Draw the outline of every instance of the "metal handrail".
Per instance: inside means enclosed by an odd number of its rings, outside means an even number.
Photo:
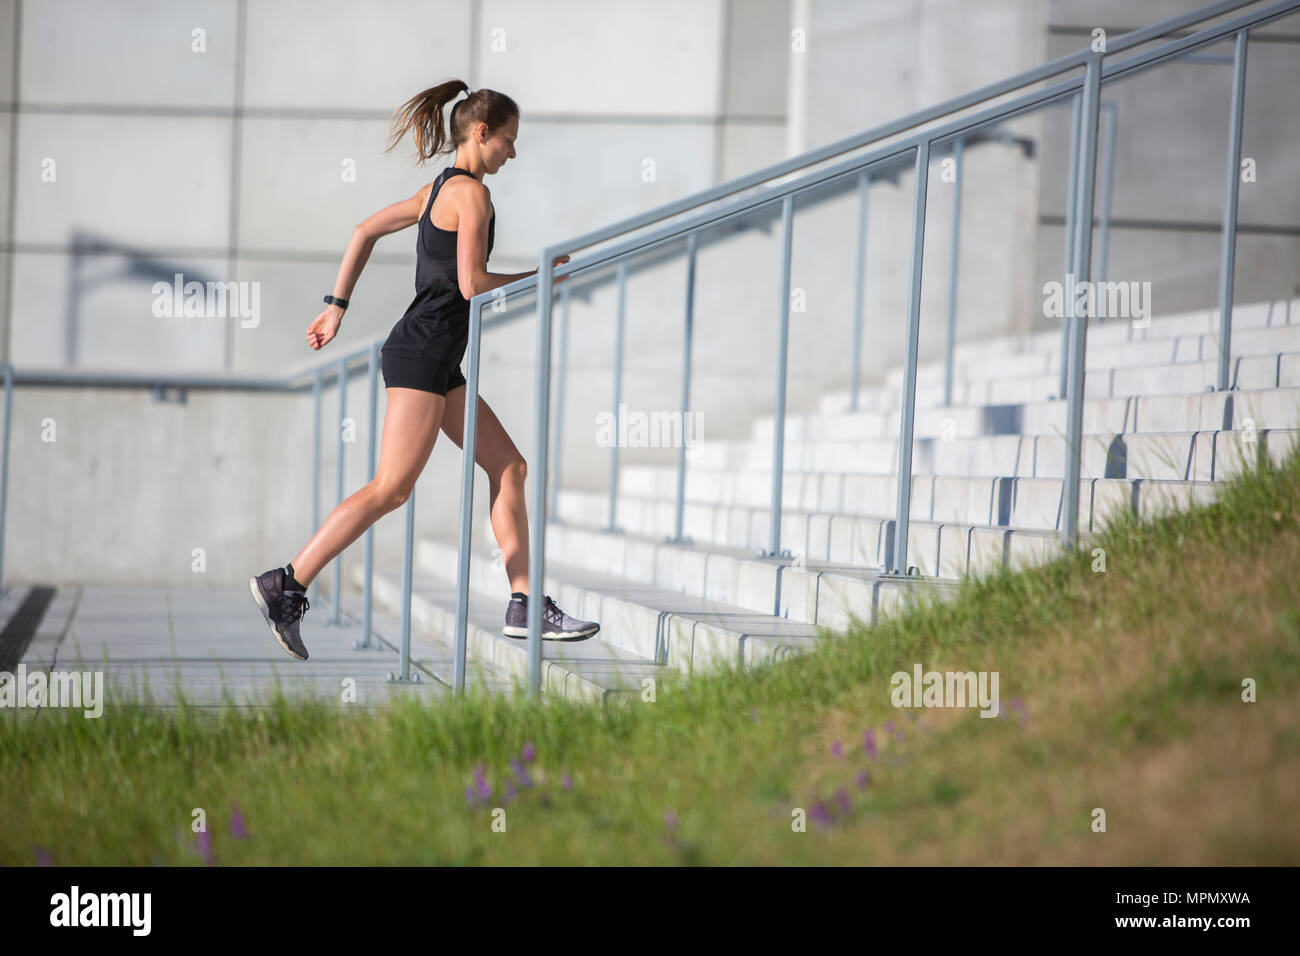
[[[1022,73],[829,144],[609,225],[582,234],[564,242],[553,244],[552,248],[569,250],[583,248],[693,209],[857,148],[868,145],[935,119],[940,118],[1086,64],[1093,55],[1090,50],[1081,50]],[[1203,8],[1145,28],[1127,32],[1108,42],[1108,52],[1121,52],[1177,30],[1256,3],[1261,0],[1221,0]],[[517,282],[533,284],[537,277],[530,277]],[[577,263],[570,262],[570,271],[576,271]],[[530,286],[521,286],[513,291],[521,291]]]
[[[1100,88],[1103,82],[1153,67],[1164,60],[1233,34],[1238,38],[1238,56],[1243,58],[1248,30],[1296,11],[1300,0],[1283,0],[1107,66],[1106,57],[1246,6],[1256,0],[1230,0],[1119,36],[1100,50],[1085,49],[965,95],[628,219],[540,249],[536,274],[471,298],[455,645],[454,691],[462,691],[468,619],[469,559],[482,309],[484,304],[536,289],[538,322],[534,420],[535,467],[530,516],[529,592],[539,597],[544,591],[552,302],[553,280],[574,275],[696,234],[780,200],[783,214],[782,316],[774,432],[772,524],[768,556],[779,556],[780,488],[784,418],[784,363],[788,317],[790,238],[793,196],[828,181],[869,172],[887,161],[914,155],[913,237],[899,450],[898,503],[893,542],[883,571],[890,575],[907,575],[907,550],[924,223],[930,151],[938,145],[1079,93],[1081,100],[1077,179],[1071,201],[1075,230],[1071,264],[1074,276],[1090,276]],[[787,183],[766,186],[758,196],[739,198],[556,267],[554,259],[643,228],[839,154],[860,148],[1081,66],[1085,73],[977,113],[926,129],[825,170],[811,171]],[[1062,537],[1067,547],[1076,544],[1086,318],[1075,319],[1073,298],[1068,301],[1067,453]],[[542,600],[528,603],[528,686],[534,696],[541,691],[541,624]],[[1231,189],[1225,216],[1225,249],[1235,244],[1236,194]],[[1221,325],[1231,327],[1231,297],[1221,302]],[[1236,86],[1233,118],[1239,118],[1242,89]],[[1232,135],[1239,153],[1240,124]],[[679,472],[678,515],[683,507]]]
[[[338,387],[339,417],[343,419],[346,409],[346,385],[364,369],[368,372],[367,441],[368,474],[373,478],[376,470],[377,406],[377,352],[385,339],[378,337],[337,357],[319,360],[277,376],[224,375],[120,370],[93,370],[58,368],[17,368],[7,362],[0,363],[5,383],[5,426],[0,474],[0,582],[3,582],[4,537],[12,392],[13,386],[151,389],[156,400],[173,399],[183,403],[189,390],[295,393],[311,390],[313,398],[313,483],[311,499],[311,520],[313,530],[321,524],[320,476],[322,407],[325,382],[334,381]],[[623,294],[628,276],[655,266],[676,254],[669,249],[658,255],[642,255],[634,264],[621,259],[616,275],[589,279],[580,295],[585,298],[607,282],[617,281]],[[368,529],[365,538],[362,635],[357,648],[372,648],[373,531]],[[407,554],[403,568],[403,606],[400,645],[401,665],[395,680],[409,680],[410,608],[411,565]],[[335,562],[332,612],[326,623],[341,623],[341,562]],[[343,500],[342,484],[346,445],[340,432],[335,480],[338,502]],[[494,328],[517,320],[520,316],[508,313],[490,318],[488,326]],[[413,500],[408,499],[405,520],[407,538],[413,535]],[[768,228],[758,215],[738,224],[743,228]],[[886,168],[879,174],[882,180],[896,182],[898,169]],[[319,589],[315,578],[308,592],[314,602]],[[617,475],[616,445],[610,469]],[[561,377],[567,352],[562,342]],[[828,200],[830,196],[817,196],[812,203]],[[564,293],[566,304],[571,290],[566,287]],[[611,497],[611,522],[615,500]],[[563,415],[561,391],[559,413]]]

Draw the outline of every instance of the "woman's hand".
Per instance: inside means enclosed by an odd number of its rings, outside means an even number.
[[[333,339],[337,333],[343,313],[342,309],[335,305],[330,305],[316,317],[307,329],[306,338],[308,344],[313,350],[318,350]]]

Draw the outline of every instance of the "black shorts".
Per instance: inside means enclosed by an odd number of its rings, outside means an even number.
[[[459,367],[468,343],[468,322],[440,317],[432,318],[408,313],[395,325],[381,350],[381,367],[385,386],[411,388],[443,395],[467,383]]]

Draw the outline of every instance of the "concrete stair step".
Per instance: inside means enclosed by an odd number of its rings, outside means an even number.
[[[951,581],[968,574],[981,574],[1007,563],[1018,566],[1045,561],[1059,553],[1059,535],[1055,531],[911,520],[909,535],[909,563],[927,577]],[[781,546],[795,571],[802,565],[820,568],[874,571],[887,563],[893,535],[893,517],[797,511],[783,512]],[[759,555],[769,546],[768,514],[751,509],[729,509],[728,526],[719,533],[747,545],[702,539],[677,546],[704,553],[756,558],[760,563],[773,560]],[[664,535],[653,532],[639,533],[623,530],[620,535],[607,535],[613,542],[597,553],[608,556],[610,570],[618,572],[619,539],[629,540],[627,561],[646,561],[637,542],[666,543]],[[782,588],[782,614],[806,620],[795,609],[800,590]],[[563,529],[599,527],[565,519],[547,526]],[[889,588],[881,586],[879,606],[887,610],[893,607]],[[783,573],[781,578],[806,587],[811,578]],[[665,571],[665,579],[677,572]]]
[[[1050,559],[1060,548],[1055,522],[1059,510],[1053,506],[1051,527],[964,521],[917,514],[910,522],[908,561],[924,575],[951,578],[984,572],[1007,561],[1017,565]],[[780,547],[802,557],[869,569],[885,565],[892,551],[893,515],[883,510],[868,513],[788,508],[782,510]],[[770,513],[764,506],[687,502],[683,514],[683,533],[695,542],[759,551],[770,544]],[[619,523],[630,533],[654,536],[672,528],[673,504],[639,497],[625,510],[620,506]],[[564,524],[595,525],[595,515],[603,516],[603,496],[592,493],[561,491],[558,515]],[[1095,491],[1091,483],[1084,491],[1081,533],[1090,534],[1093,530],[1089,523]],[[1126,500],[1096,501],[1099,520],[1105,507],[1120,507],[1130,503]],[[1003,493],[1000,485],[991,504],[996,510]],[[1155,496],[1143,496],[1149,510]]]
[[[1062,479],[915,475],[912,480],[911,519],[937,522],[1046,530],[1060,530]],[[682,532],[696,539],[743,547],[761,547],[766,542],[771,480],[762,474],[726,472],[688,472]],[[1145,516],[1170,507],[1184,507],[1213,500],[1215,482],[1201,481],[1091,478],[1080,480],[1080,528],[1097,531],[1111,509],[1132,507]],[[897,485],[896,476],[839,474],[823,476],[807,475],[805,481],[782,483],[783,524],[788,512],[801,518],[811,512],[890,516],[896,509]],[[667,533],[675,524],[675,497],[661,493],[640,495],[619,494],[617,522],[635,533]],[[607,517],[608,497],[600,493],[560,490],[556,507],[560,519],[594,526]],[[728,510],[740,510],[740,528],[732,527],[739,517]]]
[[[954,351],[954,403],[1042,400],[1056,395],[1059,389],[1061,334],[1054,328],[1025,335],[958,343]],[[1213,362],[1217,368],[1219,322],[1217,310],[1200,310],[1177,315],[1154,318],[1147,328],[1131,328],[1127,322],[1092,322],[1088,331],[1088,379],[1099,377],[1094,373],[1114,367],[1163,365],[1172,362]],[[1265,359],[1299,350],[1296,345],[1272,344],[1294,342],[1295,328],[1300,328],[1300,298],[1236,306],[1234,310],[1234,373],[1239,388],[1270,387],[1292,371],[1274,369],[1271,380]],[[902,368],[892,369],[886,383],[859,389],[858,410],[887,410],[898,406]],[[918,367],[918,407],[938,406],[942,401],[943,361],[937,358]],[[820,398],[822,411],[838,412],[852,408],[849,390],[829,391]],[[1119,388],[1132,388],[1131,376],[1120,376]],[[1137,392],[1108,392],[1112,394],[1142,394],[1151,390],[1140,387]],[[1238,370],[1235,359],[1247,358]],[[1214,375],[1204,384],[1214,384]]]
[[[1084,382],[1085,399],[1201,392],[1217,383],[1217,358],[1200,361],[1103,369],[1090,368]],[[953,405],[1001,404],[1054,400],[1061,389],[1058,372],[1032,374],[954,378],[951,400]],[[1300,386],[1300,352],[1235,355],[1230,371],[1230,386],[1237,389],[1258,389]],[[870,411],[893,411],[901,406],[901,381],[860,390],[858,409]],[[930,383],[917,382],[917,408],[944,408],[944,387],[940,381]],[[836,393],[821,402],[820,411],[832,413],[850,408],[848,393]]]
[[[1146,327],[1138,327],[1127,321],[1092,321],[1088,329],[1088,347],[1124,346],[1135,343],[1162,342],[1172,339],[1208,336],[1217,341],[1220,325],[1218,310],[1202,310],[1152,317]],[[1058,324],[1027,334],[957,343],[954,352],[955,362],[998,359],[1011,355],[1050,351],[1060,352],[1062,333]],[[1248,330],[1277,328],[1300,323],[1300,298],[1235,305],[1233,315],[1233,336]]]
[[[412,627],[411,654],[412,668],[447,686],[452,686],[454,662],[451,645],[443,643],[422,628]],[[508,696],[513,691],[509,676],[485,660],[471,660],[467,662],[466,679],[467,690],[477,685],[493,696]],[[400,648],[401,618],[376,600],[372,608],[372,638],[396,650]],[[362,621],[364,608],[361,576],[357,576],[356,581],[345,580],[340,606],[345,615],[357,622]],[[329,590],[333,583],[333,574],[321,577],[323,592],[330,597]],[[331,601],[321,600],[322,615]],[[398,669],[394,661],[394,673]]]
[[[724,663],[750,665],[812,648],[819,633],[816,625],[700,596],[640,583],[616,575],[548,560],[546,592],[571,616],[601,623],[597,637],[628,658],[650,661],[687,673],[712,668]],[[454,582],[458,548],[454,542],[423,537],[417,545],[417,566]],[[470,592],[478,596],[510,594],[508,580],[500,561],[471,553]]]
[[[706,543],[668,541],[660,537],[608,531],[592,526],[565,523],[549,525],[547,533],[548,561],[553,552],[558,560],[613,574],[624,579],[837,630],[846,629],[855,617],[869,624],[895,612],[904,604],[907,594],[927,586],[945,595],[956,591],[956,580],[936,580],[932,574],[924,582],[880,576],[876,569],[831,562],[787,550],[782,558],[758,557],[753,550]]]
[[[1159,432],[1234,430],[1244,428],[1248,418],[1256,429],[1300,428],[1300,386],[1219,392],[1201,391],[1084,400],[1083,434],[1123,434]],[[1013,435],[1064,435],[1067,407],[1063,401],[1048,400],[1024,403],[963,405],[944,408],[918,408],[914,420],[914,438],[942,438],[946,436]],[[896,439],[900,428],[900,411],[856,411],[788,413],[784,433],[784,441]],[[725,455],[732,439],[703,439],[691,443],[688,453],[691,465],[732,467]],[[773,416],[758,417],[751,426],[750,438],[772,445]]]
[[[1232,476],[1262,451],[1280,462],[1300,434],[1300,429],[1250,429],[1238,431],[1156,432],[1125,435],[1085,434],[1080,464],[1082,477],[1221,480]],[[950,440],[924,437],[913,439],[913,474],[942,476],[987,475],[1060,478],[1064,477],[1067,442],[1062,435],[995,435],[955,436]],[[787,440],[783,445],[784,481],[799,480],[800,472],[892,475],[898,466],[897,438]],[[771,475],[772,441],[750,440],[718,441],[719,450],[712,454],[691,454],[687,473],[715,471],[753,472]],[[619,469],[620,490],[632,494],[676,494],[676,465],[625,465]]]
[[[1117,345],[1195,335],[1219,335],[1220,319],[1217,309],[1200,309],[1187,312],[1153,317],[1145,328],[1133,327],[1131,322],[1117,321],[1090,322],[1087,341],[1103,345]],[[957,358],[976,358],[1060,348],[1061,332],[1059,324],[1027,334],[998,340],[958,342],[954,351]],[[1234,333],[1245,329],[1270,328],[1300,323],[1300,298],[1289,300],[1240,304],[1234,306],[1232,321]]]
[[[1218,334],[1183,335],[1165,339],[1106,344],[1091,339],[1091,330],[1086,355],[1086,367],[1089,373],[1132,368],[1212,362],[1216,368],[1220,349]],[[969,382],[1050,374],[1058,377],[1062,365],[1059,339],[1055,344],[1032,351],[959,359],[954,355],[954,379]],[[1300,352],[1300,324],[1265,328],[1234,330],[1231,345],[1233,358]],[[917,384],[942,384],[945,374],[944,361],[940,360],[918,363]],[[895,388],[902,384],[903,372],[901,366],[888,370],[884,384]]]
[[[541,680],[542,691],[572,700],[600,701],[611,695],[641,693],[641,679],[662,674],[662,667],[653,660],[626,652],[597,635],[589,640],[573,642],[544,641]],[[467,634],[467,680],[471,661],[485,663],[496,672],[526,684],[528,673],[527,642],[523,639],[505,637],[501,632],[507,600],[470,592]],[[444,648],[452,648],[457,604],[455,581],[417,566],[413,569],[411,607],[413,649],[419,633],[421,641],[435,641]],[[375,604],[400,617],[401,601],[401,564],[375,562],[373,592]],[[364,566],[358,562],[348,577],[358,589],[364,583]]]

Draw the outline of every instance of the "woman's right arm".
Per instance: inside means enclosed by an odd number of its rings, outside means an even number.
[[[508,284],[516,280],[538,275],[539,269],[534,269],[530,271],[512,274],[483,272],[479,273],[472,287],[478,293],[491,290]],[[552,265],[557,266],[570,261],[570,255],[556,256]],[[554,279],[556,283],[567,281],[568,275]]]
[[[457,271],[462,297],[467,300],[478,294],[504,286],[516,280],[536,275],[538,270],[509,274],[488,272],[486,268],[487,248],[492,211],[489,190],[481,184],[476,188],[461,189],[456,196],[458,217],[457,242]],[[555,257],[554,264],[558,265],[569,261],[569,255]],[[555,282],[565,281],[563,277]]]
[[[393,204],[369,217],[354,229],[344,254],[332,293],[337,298],[348,300],[377,240],[383,236],[404,229],[417,222],[423,208],[422,198],[427,197],[427,186],[411,197]],[[311,324],[305,334],[310,348],[318,350],[334,338],[340,325],[344,309],[330,304]]]

